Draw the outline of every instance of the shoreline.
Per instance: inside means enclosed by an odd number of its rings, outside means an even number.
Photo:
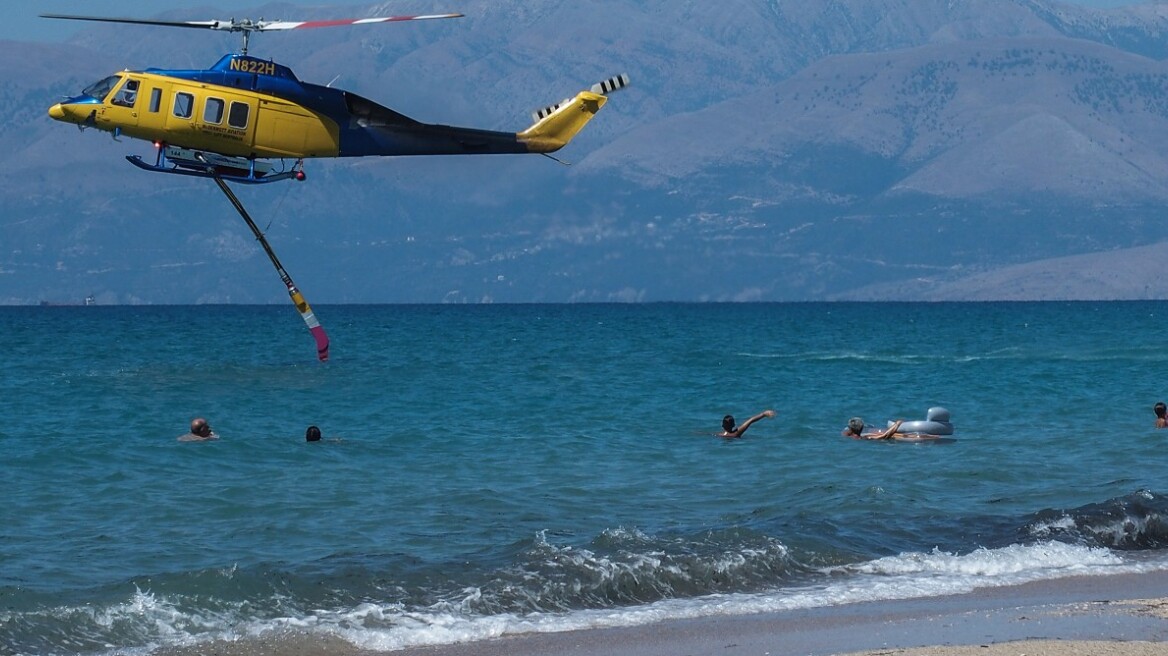
[[[395,656],[533,656],[553,653],[566,656],[731,656],[739,654],[824,656],[845,654],[875,656],[939,654],[962,655],[1109,653],[1099,641],[1115,647],[1114,653],[1168,656],[1168,572],[1074,577],[986,589],[959,595],[855,604],[740,616],[720,616],[670,621],[634,627],[520,635],[469,643],[409,648],[392,652]],[[377,652],[361,651],[361,656],[374,656]]]
[[[158,650],[156,656],[211,654],[218,656],[538,656],[780,656],[784,655],[827,656],[986,656],[1101,655],[1168,656],[1168,570],[1147,573],[1072,577],[984,589],[957,595],[851,604],[746,615],[712,616],[625,627],[522,634],[470,642],[378,651],[359,648],[338,638],[294,633]]]

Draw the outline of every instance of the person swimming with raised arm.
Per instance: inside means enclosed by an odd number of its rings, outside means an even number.
[[[776,411],[768,409],[748,419],[740,425],[736,425],[735,418],[731,415],[725,415],[722,421],[722,432],[715,436],[726,438],[736,438],[741,437],[752,424],[764,418],[771,418],[776,415]]]

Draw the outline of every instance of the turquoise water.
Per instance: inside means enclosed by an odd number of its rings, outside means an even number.
[[[1164,397],[1166,303],[404,306],[323,306],[315,309],[332,340],[332,359],[318,364],[311,338],[292,307],[0,307],[7,349],[0,390],[6,412],[0,422],[0,653],[128,653],[296,628],[379,650],[500,635],[947,593],[1041,578],[1168,568],[1166,432],[1153,431],[1152,403]],[[838,434],[853,414],[879,426],[891,418],[917,419],[935,405],[950,409],[957,433],[947,445],[856,442]],[[726,412],[742,419],[767,407],[779,412],[734,442],[712,437]],[[212,443],[177,443],[193,416],[206,416],[222,439]],[[321,426],[326,442],[304,443],[308,424]]]

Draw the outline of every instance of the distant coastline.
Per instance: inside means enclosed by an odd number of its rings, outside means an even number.
[[[58,302],[45,300],[41,300],[39,304],[42,307],[54,307],[77,306],[92,306],[96,305],[96,300],[93,294],[87,296],[80,302]]]

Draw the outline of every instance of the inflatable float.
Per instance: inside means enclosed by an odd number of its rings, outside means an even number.
[[[932,407],[927,410],[926,420],[902,421],[896,435],[907,434],[942,436],[948,436],[953,434],[954,430],[953,425],[950,421],[950,414],[948,410],[942,407]],[[889,421],[887,426],[891,427],[895,422]]]

